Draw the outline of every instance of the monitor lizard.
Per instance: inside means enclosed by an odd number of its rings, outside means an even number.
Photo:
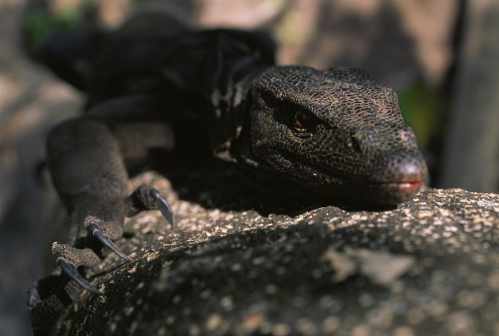
[[[143,210],[158,209],[170,223],[174,224],[173,213],[164,196],[150,186],[142,186],[129,195],[127,185],[130,170],[147,158],[151,149],[159,148],[184,158],[201,159],[214,156],[283,180],[313,196],[317,196],[332,204],[347,203],[384,207],[392,206],[409,199],[425,185],[428,173],[414,133],[402,118],[395,90],[378,83],[362,70],[346,68],[321,70],[299,65],[275,65],[275,42],[264,33],[228,29],[194,30],[189,29],[134,31],[126,25],[112,32],[97,30],[57,33],[40,48],[37,58],[60,77],[85,93],[88,99],[84,115],[63,122],[50,131],[47,141],[47,160],[53,183],[69,214],[69,221],[81,228],[79,245],[53,243],[52,252],[62,270],[82,287],[93,293],[100,293],[79,272],[80,267],[95,267],[100,261],[95,241],[108,247],[125,260],[129,259],[113,242],[123,234],[122,224],[126,216],[132,216]]]

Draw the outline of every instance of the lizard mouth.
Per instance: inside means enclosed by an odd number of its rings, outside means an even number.
[[[377,186],[381,189],[392,192],[400,194],[413,194],[419,191],[426,183],[421,179],[416,180],[404,181],[391,182],[381,183],[375,183],[371,186]]]
[[[371,206],[390,207],[395,206],[400,203],[410,200],[415,194],[423,189],[427,183],[428,177],[426,167],[423,163],[418,166],[403,170],[399,170],[396,174],[392,174],[392,179],[382,180],[375,180],[367,178],[350,179],[346,178],[340,186],[336,186],[339,190],[340,197],[345,196],[346,199],[355,203],[364,204]]]
[[[330,183],[322,186],[319,191],[323,197],[332,197],[341,204],[357,206],[371,208],[371,207],[390,208],[402,202],[408,201],[418,192],[423,189],[426,184],[426,179],[422,176],[421,178],[386,182],[375,182],[361,179],[357,180],[345,180],[341,183]]]
[[[428,173],[426,164],[422,156],[415,154],[399,152],[387,156],[383,158],[382,163],[372,176],[376,177],[372,181],[368,182],[369,197],[374,203],[391,204],[397,204],[410,199],[425,186],[428,178]]]
[[[349,204],[356,205],[361,207],[387,209],[394,207],[400,203],[410,200],[418,192],[423,189],[426,184],[425,179],[416,179],[396,181],[387,182],[351,181],[343,184],[336,195],[344,199],[345,204]]]

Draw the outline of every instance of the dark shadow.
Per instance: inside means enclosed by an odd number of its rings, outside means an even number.
[[[237,164],[211,158],[185,166],[181,164],[164,161],[155,170],[167,177],[172,184],[180,199],[199,204],[208,209],[218,209],[226,211],[244,211],[253,210],[263,216],[271,214],[280,214],[292,216],[317,208],[327,206],[335,206],[347,211],[384,211],[395,207],[380,207],[362,203],[357,200],[352,201],[347,198],[348,194],[354,194],[360,191],[350,190],[346,191],[344,195],[334,198],[325,197],[316,191],[305,189],[298,184],[276,175],[243,167]]]
[[[239,167],[235,164],[215,159],[209,159],[199,163],[199,166],[161,171],[169,179],[180,198],[199,204],[206,208],[212,209],[216,208],[227,211],[237,211],[254,210],[265,216],[271,213],[287,214],[292,215],[317,206],[312,197],[306,197],[303,191],[281,181]]]

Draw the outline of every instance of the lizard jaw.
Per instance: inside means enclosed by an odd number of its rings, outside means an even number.
[[[383,180],[378,180],[367,177],[360,177],[354,178],[326,175],[321,171],[322,174],[328,177],[328,182],[315,188],[324,198],[329,198],[336,202],[354,205],[378,208],[393,207],[412,198],[427,185],[428,176],[426,165],[422,161],[416,168],[412,165],[400,170],[397,174],[393,174],[391,179]]]
[[[359,210],[366,209],[390,209],[395,207],[401,203],[409,200],[415,196],[419,191],[423,190],[426,184],[424,179],[418,180],[380,183],[379,182],[371,183],[365,180],[344,180],[340,183],[334,183],[323,185],[314,190],[319,193],[321,199],[330,199],[333,204],[339,204]]]

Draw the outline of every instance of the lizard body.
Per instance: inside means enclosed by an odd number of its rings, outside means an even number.
[[[176,33],[151,32],[151,34],[135,33],[123,28],[115,32],[93,32],[85,34],[70,47],[56,39],[49,40],[39,56],[55,73],[87,94],[88,102],[84,116],[63,123],[50,132],[47,142],[48,164],[56,188],[70,214],[71,221],[87,230],[87,239],[99,241],[126,259],[112,242],[121,236],[124,217],[149,209],[158,209],[172,222],[172,215],[165,198],[153,189],[144,185],[129,196],[126,189],[130,168],[133,164],[147,159],[150,149],[159,147],[182,155],[203,157],[213,155],[279,178],[335,204],[343,202],[379,206],[393,206],[411,197],[425,184],[427,169],[413,133],[403,120],[395,91],[377,83],[361,70],[339,69],[319,70],[304,66],[279,66],[274,63],[274,45],[271,39],[261,33],[224,29],[201,31],[182,30]],[[79,266],[94,267],[99,258],[83,244],[76,242],[77,248],[64,244],[54,244],[53,251],[64,271],[86,289],[97,292],[77,271]]]

